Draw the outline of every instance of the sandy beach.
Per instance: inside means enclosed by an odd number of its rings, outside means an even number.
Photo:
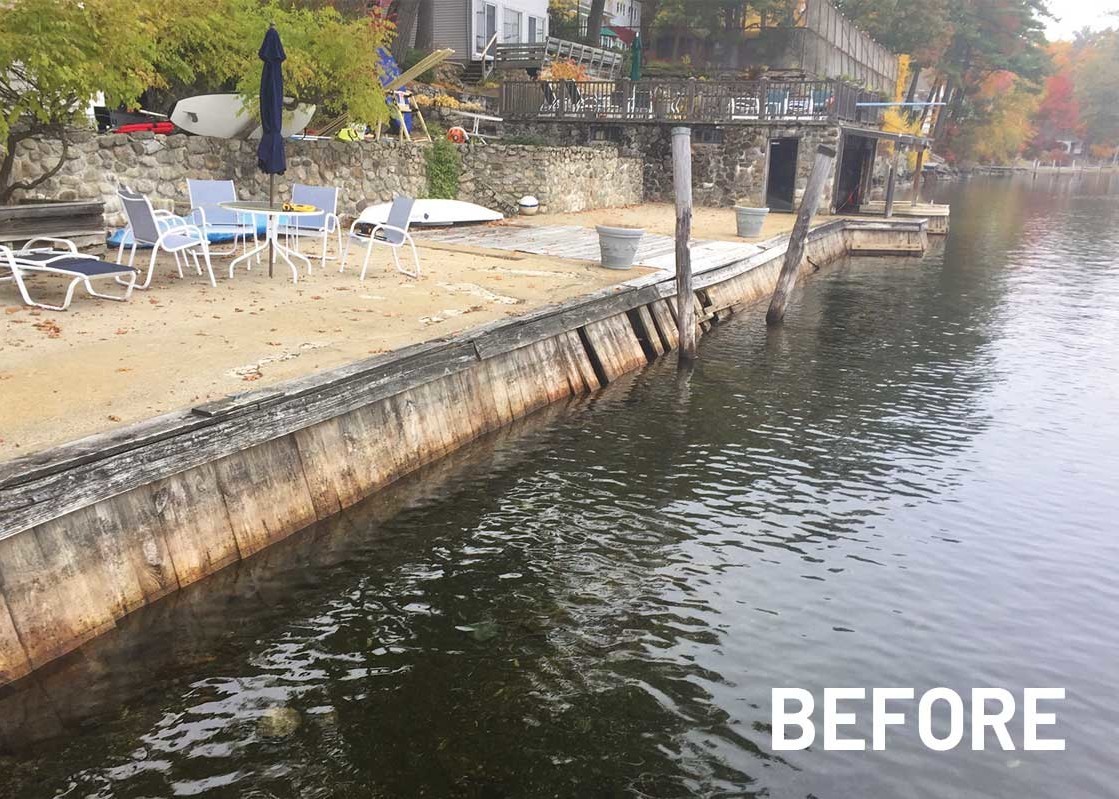
[[[264,265],[228,276],[229,257],[214,257],[217,288],[195,273],[179,279],[171,259],[160,260],[150,290],[135,292],[127,304],[96,299],[78,293],[68,312],[43,311],[25,306],[11,281],[0,285],[0,460],[9,459],[163,413],[333,367],[512,316],[646,274],[642,267],[618,273],[589,262],[501,251],[463,250],[425,243],[419,238],[423,276],[417,281],[394,272],[387,249],[375,251],[366,281],[359,281],[360,253],[350,252],[348,269],[340,275],[337,259],[292,283],[290,269],[279,263],[271,280]],[[63,281],[37,277],[31,287],[48,301],[59,296]]]

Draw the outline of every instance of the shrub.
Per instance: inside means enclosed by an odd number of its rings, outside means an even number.
[[[445,138],[442,132],[433,127],[431,132],[433,137],[432,144],[426,153],[427,196],[431,198],[444,199],[455,199],[458,193],[461,165],[460,155],[456,146]]]

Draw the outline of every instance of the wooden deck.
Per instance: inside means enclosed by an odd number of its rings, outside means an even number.
[[[507,224],[479,227],[452,228],[420,234],[423,240],[453,245],[520,252],[598,262],[600,258],[598,235],[593,228],[574,226],[548,226]],[[755,243],[714,240],[701,240],[692,242],[692,261],[694,270],[701,271],[740,261],[763,251],[767,247]],[[646,232],[639,246],[635,264],[671,272],[675,270],[675,245],[672,237]]]

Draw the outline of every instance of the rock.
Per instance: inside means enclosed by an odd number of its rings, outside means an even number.
[[[257,721],[257,731],[263,738],[285,738],[294,734],[302,724],[302,715],[292,707],[268,707]]]

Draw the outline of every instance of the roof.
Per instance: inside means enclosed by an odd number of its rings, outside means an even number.
[[[620,40],[627,45],[631,45],[638,34],[638,30],[631,27],[615,25],[603,26],[603,32],[611,32]]]

